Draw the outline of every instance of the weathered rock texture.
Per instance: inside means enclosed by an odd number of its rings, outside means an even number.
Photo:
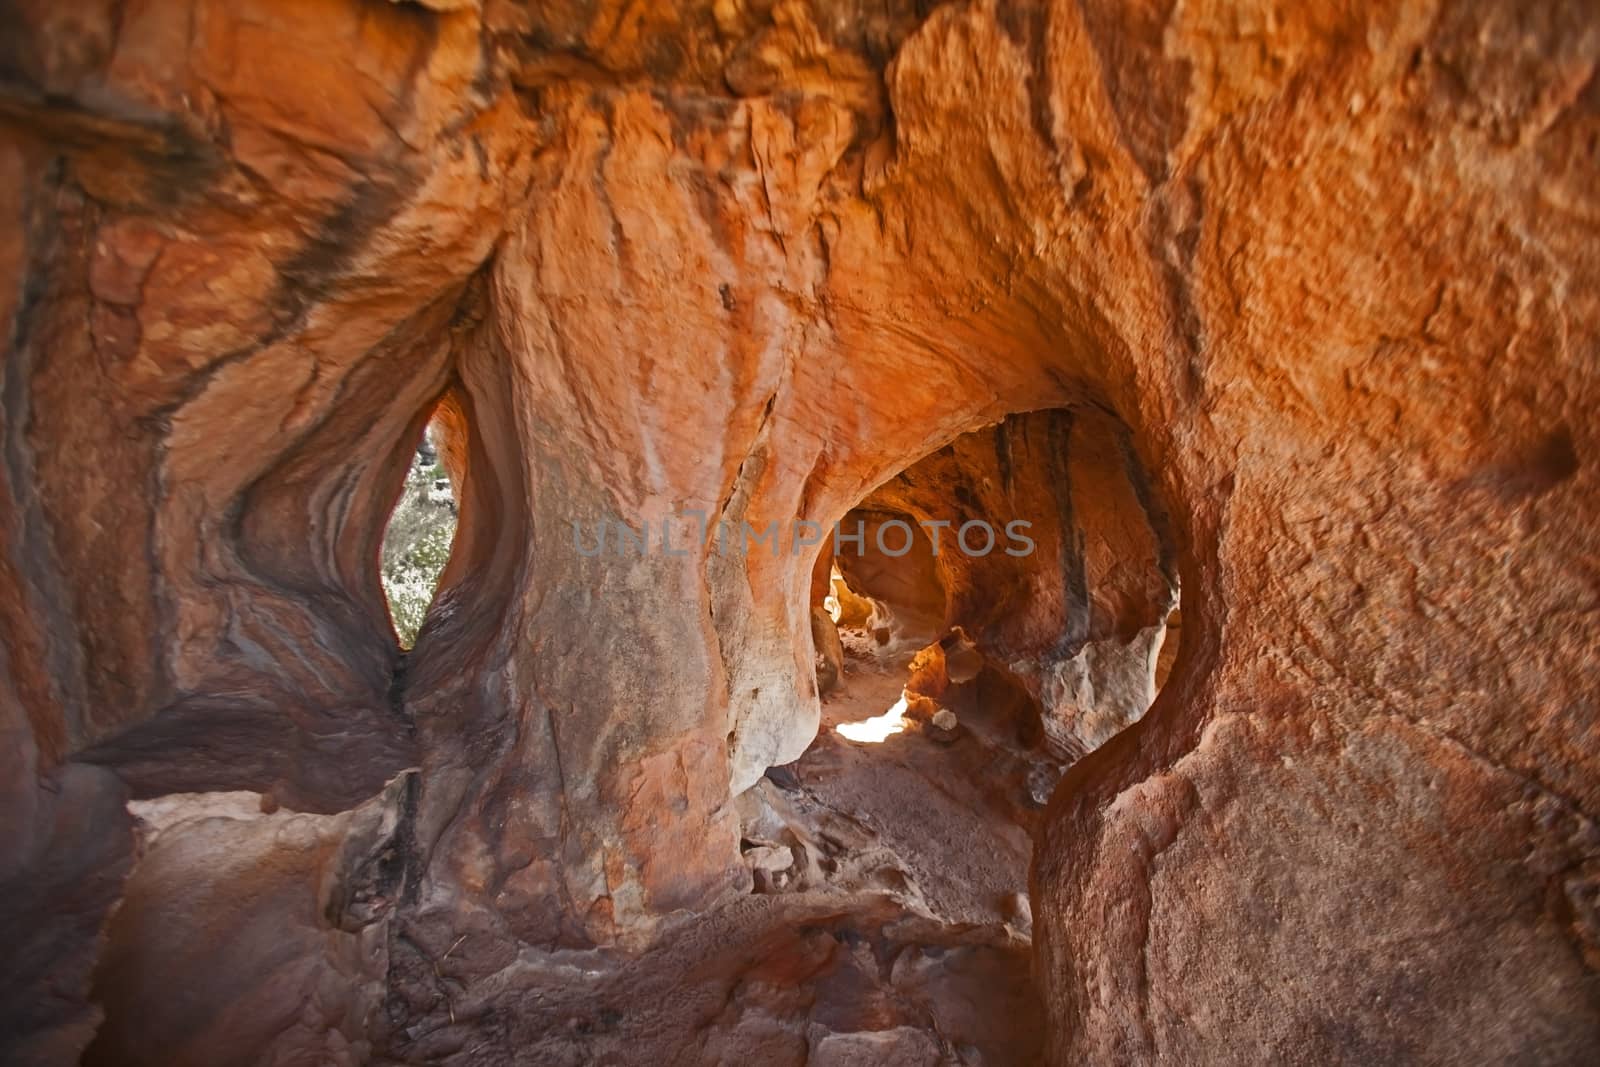
[[[415,773],[400,776],[378,797],[349,812],[321,815],[288,812],[252,793],[181,794],[135,803],[142,854],[111,922],[92,993],[107,1015],[82,1062],[109,1066],[149,1062],[200,1067],[216,1063],[220,1050],[292,1049],[302,1062],[343,1065],[369,1062],[371,1022],[387,994],[387,929],[380,923],[400,901],[409,806],[415,801]],[[219,970],[222,955],[240,962]]]
[[[1146,718],[1074,766],[1053,801],[1033,868],[1036,961],[1054,1062],[1591,1061],[1600,1039],[1600,746],[1594,668],[1600,552],[1594,418],[1600,398],[1600,21],[1586,2],[1301,4],[1079,0],[1050,3],[390,3],[385,0],[16,1],[0,7],[0,377],[0,711],[7,737],[0,826],[3,1060],[67,1063],[99,1033],[127,1049],[175,1024],[120,993],[127,974],[264,991],[271,974],[353,974],[341,936],[384,940],[385,1009],[358,1018],[331,1001],[270,1034],[203,1017],[183,1020],[193,1062],[294,1061],[361,1044],[394,1059],[428,1032],[460,1063],[495,1062],[473,1034],[514,1030],[505,1012],[533,971],[653,957],[670,970],[760,942],[732,797],[807,747],[817,725],[808,594],[816,551],[582,556],[569,526],[659,524],[692,509],[731,523],[832,522],[919,456],[1018,411],[1112,411],[1170,518],[1185,605],[1183,651]],[[171,877],[158,838],[141,875],[123,797],[249,790],[306,818],[300,857],[194,874],[224,896],[238,879],[305,899],[344,817],[414,764],[418,794],[394,833],[401,891],[359,936],[324,912],[285,946],[300,963],[236,953],[203,915],[169,937],[126,908]],[[375,562],[385,519],[424,419],[443,398],[462,523],[440,598],[405,660],[385,616]],[[657,1016],[713,1026],[719,986],[674,1017],[670,979],[630,986]],[[880,1059],[886,1038],[833,1040],[836,1061]],[[252,856],[270,822],[237,820]]]

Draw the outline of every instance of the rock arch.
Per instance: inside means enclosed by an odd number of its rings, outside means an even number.
[[[15,1058],[69,1063],[123,1002],[89,999],[100,933],[117,899],[147,895],[124,799],[249,792],[284,814],[202,799],[170,826],[145,810],[137,832],[229,817],[247,837],[296,819],[304,871],[336,870],[303,959],[347,999],[282,1039],[330,1058],[394,1053],[456,1008],[434,977],[453,958],[466,986],[510,967],[519,946],[648,955],[688,912],[724,919],[739,887],[731,795],[810,736],[809,558],[575,557],[565,524],[611,515],[638,526],[686,508],[753,523],[839,516],[907,459],[1015,412],[1092,403],[1116,412],[1171,514],[1186,640],[1171,682],[1146,718],[1076,765],[1056,795],[1034,876],[1038,968],[1057,1062],[1301,1054],[1333,1059],[1484,1056],[1578,1063],[1595,1045],[1593,575],[1595,272],[1596,27],[1575,5],[1495,2],[1235,13],[1205,4],[647,4],[628,10],[501,3],[195,3],[9,8],[0,71],[4,463],[0,465],[1,714],[14,743],[3,791],[3,929],[20,962],[2,1001]],[[413,423],[445,394],[465,493],[459,561],[402,675],[369,565]],[[262,1055],[222,1019],[197,1057]],[[237,982],[274,1011],[271,984],[241,972]],[[304,891],[245,870],[263,893]],[[383,945],[357,963],[342,936]]]

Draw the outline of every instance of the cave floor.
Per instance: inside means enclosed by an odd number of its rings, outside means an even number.
[[[711,1064],[840,1065],[1027,1064],[1039,1061],[1043,1023],[1030,971],[1031,921],[1026,894],[1032,827],[1040,810],[1027,785],[1038,758],[1021,750],[978,702],[953,692],[950,707],[961,707],[959,728],[941,732],[911,718],[879,742],[849,741],[837,728],[877,718],[896,704],[906,677],[905,658],[874,655],[852,644],[841,690],[825,700],[818,737],[799,761],[774,769],[738,801],[754,890],[701,915],[681,919],[640,958],[610,959],[593,953],[524,951],[514,964],[483,980],[449,986],[450,962],[440,965],[441,982],[449,987],[448,1016],[408,1028],[388,1051],[387,1062],[467,1064]]]
[[[965,707],[953,739],[908,718],[903,729],[875,742],[851,741],[838,730],[882,715],[899,699],[906,674],[903,665],[856,659],[847,665],[845,689],[825,703],[818,738],[793,766],[794,788],[808,804],[856,821],[899,865],[929,912],[950,923],[1026,923],[1017,895],[1026,893],[1035,814],[1025,792],[1028,763],[1006,744],[979,708]]]

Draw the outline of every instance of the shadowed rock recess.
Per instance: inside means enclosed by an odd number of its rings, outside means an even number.
[[[1056,0],[591,0],[4,0],[0,30],[0,1063],[25,1065],[440,1064],[1593,1064],[1600,1050],[1600,14],[1581,0]],[[403,648],[379,576],[383,539],[426,425],[458,525],[415,644]],[[952,538],[987,525],[1002,539],[986,554]],[[1026,521],[1031,552],[1008,554],[1010,521]]]

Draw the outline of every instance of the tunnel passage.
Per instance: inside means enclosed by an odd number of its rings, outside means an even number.
[[[978,1014],[1011,1020],[1011,1045],[989,1030],[968,1034],[990,1062],[1032,1062],[1040,1033],[1029,973],[1031,914],[1026,885],[1042,813],[1067,767],[1142,716],[1156,695],[1157,665],[1177,595],[1164,509],[1156,502],[1119,419],[1095,407],[1022,413],[955,439],[883,482],[846,513],[816,559],[809,585],[811,629],[823,715],[816,739],[798,760],[772,769],[739,799],[741,846],[757,895],[881,893],[904,915],[926,922],[917,952],[950,950],[948,981]],[[984,930],[994,942],[980,966],[1006,982],[976,982],[972,946],[943,945],[955,929]],[[868,981],[890,1022],[903,1022],[905,991],[892,980]],[[825,1003],[844,979],[825,971],[811,982]]]
[[[1095,407],[1025,413],[961,437],[915,463],[873,490],[840,522],[841,532],[819,558],[812,582],[813,603],[848,636],[844,646],[885,657],[925,648],[929,663],[955,651],[971,661],[957,685],[984,679],[989,689],[1021,692],[1038,706],[1041,738],[1063,762],[1077,759],[1138,718],[1149,706],[1177,648],[1166,631],[1176,612],[1178,585],[1167,515],[1129,444],[1126,428],[1114,416]],[[937,699],[946,683],[923,680],[924,695]]]

